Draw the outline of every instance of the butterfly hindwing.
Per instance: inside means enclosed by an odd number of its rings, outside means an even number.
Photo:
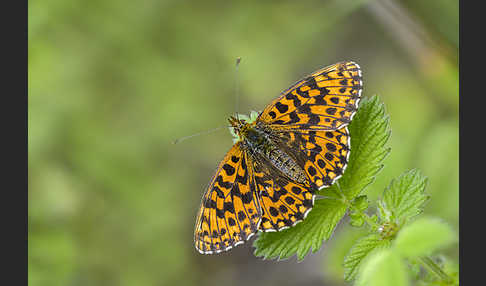
[[[216,253],[227,250],[249,239],[258,229],[261,219],[261,210],[256,196],[254,180],[252,175],[251,166],[247,161],[246,152],[240,148],[240,144],[236,143],[231,149],[220,164],[206,192],[203,197],[198,215],[196,221],[194,237],[196,248],[202,253],[207,254]]]
[[[282,95],[265,108],[258,120],[274,126],[274,128],[297,129],[333,130],[342,128],[350,122],[357,109],[362,90],[362,76],[360,68],[355,62],[342,62],[324,68],[317,71],[296,83],[291,87],[282,93]]]
[[[311,182],[319,189],[332,185],[343,173],[347,165],[350,152],[350,138],[347,126],[337,130],[321,131],[301,131],[295,134],[296,138],[300,141],[299,147],[305,159],[304,170],[307,174]]]
[[[278,142],[280,148],[289,154],[293,154],[294,159],[305,172],[311,187],[317,190],[332,185],[342,174],[347,166],[350,153],[350,135],[347,127],[336,130],[316,131],[318,130],[274,130],[271,137],[274,142]]]
[[[256,171],[255,174],[256,186],[262,211],[262,220],[260,226],[260,230],[265,231],[278,231],[292,226],[304,219],[313,206],[315,196],[314,194],[315,190],[309,184],[295,182],[291,180],[271,167],[270,165],[260,163],[265,161],[263,160],[255,166]]]

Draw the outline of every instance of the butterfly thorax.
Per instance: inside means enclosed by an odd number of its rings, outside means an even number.
[[[244,120],[242,120],[232,117],[230,117],[229,121],[232,125],[237,136],[242,145],[242,148],[248,150],[248,154],[253,157],[253,161],[258,162],[263,161],[257,159],[262,159],[270,164],[271,168],[279,172],[284,176],[294,181],[301,183],[306,183],[306,176],[304,170],[299,165],[294,158],[282,150],[282,149],[272,138],[271,131],[253,122],[248,123]]]

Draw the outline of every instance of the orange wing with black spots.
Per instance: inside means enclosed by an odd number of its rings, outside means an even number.
[[[255,186],[252,169],[252,164],[248,162],[246,154],[240,147],[240,143],[236,143],[230,150],[220,164],[207,189],[203,197],[198,215],[196,221],[194,237],[195,245],[198,251],[204,254],[210,254],[228,250],[233,247],[249,239],[258,229],[261,219],[261,210],[255,190]]]
[[[259,164],[255,167],[256,171],[255,176],[256,184],[259,195],[262,212],[262,219],[259,230],[266,231],[278,231],[290,227],[303,220],[312,209],[314,204],[315,192],[319,189],[332,185],[343,173],[347,165],[350,152],[350,138],[347,126],[338,130],[320,131],[311,130],[289,131],[274,133],[272,137],[276,142],[280,142],[281,148],[292,154],[297,162],[301,162],[303,169],[306,174],[307,180],[302,183],[293,181],[273,170],[269,164]],[[266,162],[262,159],[256,162]]]
[[[299,130],[289,130],[281,129],[272,131],[272,138],[275,142],[279,142],[280,148],[293,155],[304,171],[311,187],[316,190],[332,185],[343,173],[347,166],[350,153],[350,136],[347,127],[336,130],[330,130],[324,131],[307,129]]]
[[[260,195],[260,203],[262,210],[262,220],[259,229],[264,232],[275,231],[279,231],[293,226],[304,219],[312,208],[314,204],[315,194],[315,190],[308,184],[304,183],[302,184],[292,181],[285,177],[273,172],[268,167],[265,171],[265,166],[261,166],[264,171],[255,174],[255,178],[258,192]]]
[[[258,120],[271,125],[276,129],[301,129],[324,130],[336,130],[348,125],[356,111],[361,97],[362,87],[362,74],[359,65],[351,61],[334,64],[319,70],[299,81],[282,93],[280,97],[274,100],[260,115]]]
[[[300,150],[299,154],[305,162],[304,166],[304,170],[315,188],[320,189],[332,185],[343,173],[347,165],[350,152],[350,138],[347,126],[337,130],[321,131],[305,130],[293,132],[292,136],[294,137]]]

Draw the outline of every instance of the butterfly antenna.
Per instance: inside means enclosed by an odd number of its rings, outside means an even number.
[[[202,135],[211,133],[219,130],[223,128],[227,127],[229,126],[222,126],[209,130],[200,132],[187,136],[179,138],[173,141],[172,144],[176,144],[181,142],[185,140],[193,137]]]
[[[235,94],[236,92],[235,107],[236,117],[239,122],[238,112],[239,96],[239,80],[238,73],[239,65],[241,61],[241,57],[237,57],[236,59],[235,76]]]

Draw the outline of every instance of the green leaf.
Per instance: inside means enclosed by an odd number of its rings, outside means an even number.
[[[409,272],[409,275],[415,280],[420,280],[421,278],[420,274],[421,270],[421,265],[419,261],[413,258],[408,258],[410,259],[406,259],[407,264]]]
[[[343,280],[344,274],[344,267],[343,263],[344,259],[353,245],[355,244],[357,240],[364,236],[368,235],[368,231],[364,228],[343,227],[338,230],[333,234],[332,239],[326,242],[326,247],[322,265],[321,269],[325,272],[327,277],[331,280],[335,281],[339,281]]]
[[[273,232],[261,233],[254,243],[255,251],[255,256],[262,256],[266,259],[273,259],[279,257],[279,259],[286,259],[297,253],[298,260],[302,260],[312,247],[313,252],[319,250],[324,240],[327,240],[331,235],[336,225],[344,215],[346,210],[346,206],[340,200],[327,199],[316,201],[314,208],[308,215],[305,220],[299,223],[293,227],[279,232]]]
[[[390,222],[392,214],[390,210],[387,209],[383,201],[382,200],[378,200],[380,201],[377,201],[377,211],[379,218],[380,221],[386,222]]]
[[[385,158],[390,152],[390,148],[386,146],[391,133],[390,129],[389,118],[385,111],[384,104],[380,102],[379,98],[375,95],[370,98],[364,98],[360,103],[359,109],[349,127],[351,138],[351,148],[349,162],[347,167],[343,175],[339,180],[339,184],[342,191],[349,200],[353,199],[358,195],[369,185],[374,181],[376,175],[383,167],[382,163]],[[321,191],[324,195],[329,190],[340,192],[335,184],[329,188]]]
[[[363,195],[356,197],[352,203],[352,204],[357,210],[362,211],[366,210],[367,209],[369,204],[366,195]]]
[[[372,251],[379,248],[389,245],[389,240],[382,240],[378,234],[370,234],[361,238],[353,245],[344,259],[344,279],[347,281],[353,280],[358,272],[359,266],[363,259]]]
[[[424,204],[430,197],[424,193],[427,180],[427,178],[421,175],[419,171],[415,169],[413,169],[401,175],[395,180],[393,180],[385,191],[382,199],[379,203],[379,208],[384,208],[385,210],[380,210],[380,214],[386,216],[381,218],[387,221],[392,221],[402,225],[415,216],[422,213]]]
[[[353,200],[367,186],[373,181],[375,176],[383,166],[382,162],[390,150],[386,145],[390,132],[388,117],[385,113],[384,105],[379,100],[376,95],[368,99],[363,98],[355,117],[349,126],[351,137],[351,149],[348,167],[339,181],[339,189],[336,184],[317,192],[327,198],[317,200],[313,209],[304,221],[291,228],[280,232],[268,233],[261,233],[254,243],[255,255],[273,259],[275,258],[284,259],[296,254],[299,260],[303,259],[310,249],[314,252],[320,249],[324,240],[329,239],[337,224],[345,214],[347,209],[346,205],[339,194],[343,193],[348,200]]]
[[[415,257],[423,255],[428,255],[436,250],[446,246],[456,241],[456,235],[450,226],[440,220],[433,218],[429,218],[420,218],[401,229],[395,239],[394,246],[400,254],[406,257]]]
[[[404,286],[409,285],[406,268],[403,262],[398,254],[388,249],[384,249],[372,253],[369,258],[365,259],[357,277],[356,286],[387,286],[391,285],[398,286]]]
[[[352,213],[348,216],[350,217],[350,221],[349,222],[351,226],[356,227],[361,227],[364,223],[365,222],[362,216],[358,213]]]

